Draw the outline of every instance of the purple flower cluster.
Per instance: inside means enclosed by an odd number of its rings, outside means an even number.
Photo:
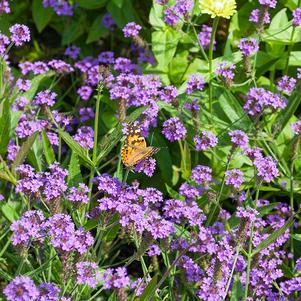
[[[67,47],[65,50],[64,54],[74,60],[78,58],[81,49],[78,47],[74,45],[70,45],[72,46]]]
[[[152,158],[148,158],[139,162],[138,163],[134,168],[135,172],[141,173],[142,172],[149,177],[153,176],[154,173],[156,168],[156,160]]]
[[[120,218],[119,222],[121,226],[130,229],[133,227],[139,233],[147,232],[155,239],[167,237],[173,233],[174,231],[173,223],[161,216],[157,209],[161,204],[163,200],[161,192],[154,188],[140,189],[135,186],[122,186],[118,179],[112,178],[108,175],[105,174],[98,177],[97,179],[99,191],[106,193],[106,196],[98,200],[100,210],[115,213],[119,213]]]
[[[10,38],[13,43],[15,43],[16,46],[22,46],[25,42],[29,42],[30,40],[30,33],[29,29],[26,25],[20,24],[16,24],[9,28],[11,33],[11,37]]]
[[[212,27],[205,24],[202,25],[202,29],[201,31],[198,35],[199,42],[202,46],[204,49],[208,49],[210,44],[212,29]],[[216,44],[216,41],[214,41],[214,48]]]
[[[273,93],[270,91],[268,91],[263,88],[251,88],[246,96],[246,101],[244,105],[244,109],[249,115],[254,116],[261,113],[266,109],[269,108],[273,110],[282,109],[286,106],[286,99],[278,94]]]
[[[11,12],[10,6],[8,0],[0,0],[0,14],[4,14],[3,13],[7,14]]]
[[[76,265],[77,279],[77,283],[81,284],[85,284],[92,288],[96,288],[98,281],[100,277],[100,272],[98,271],[98,267],[96,263],[94,262],[78,262]]]
[[[260,25],[261,21],[264,24],[269,24],[270,22],[270,15],[268,11],[266,10],[262,11],[261,9],[253,9],[251,13],[249,19],[249,21],[257,25]]]
[[[131,22],[127,24],[126,25],[123,29],[124,36],[127,38],[131,37],[135,37],[139,35],[139,31],[143,28],[142,27],[134,22]]]
[[[69,4],[67,0],[43,0],[43,3],[44,7],[52,7],[58,16],[72,16],[74,7],[73,6]]]
[[[51,92],[50,90],[46,90],[39,92],[35,97],[33,101],[34,106],[35,105],[43,106],[48,106],[50,107],[54,105],[55,104],[55,100],[57,95],[55,92]]]
[[[186,93],[188,94],[192,94],[195,90],[202,91],[204,88],[204,77],[200,75],[195,74],[191,74],[193,75],[190,75],[188,80],[187,83]]]
[[[83,126],[79,128],[78,129],[76,133],[73,137],[75,141],[79,143],[79,145],[86,149],[92,149],[94,145],[94,131],[92,127],[87,126]]]
[[[197,165],[192,171],[191,179],[194,180],[197,184],[207,186],[211,182],[212,178],[212,170],[210,167],[201,165]]]
[[[290,125],[295,134],[296,135],[300,135],[301,133],[301,120],[296,121],[295,123],[293,123]]]
[[[184,126],[178,117],[172,117],[164,122],[163,124],[163,128],[162,132],[163,134],[166,138],[167,139],[172,142],[177,141],[184,139],[185,136],[187,132],[186,128]]]
[[[22,217],[18,220],[14,221],[11,226],[11,230],[13,231],[12,242],[14,246],[22,245],[27,246],[33,241],[41,243],[44,241],[46,235],[45,230],[44,224],[45,222],[45,218],[42,212],[37,210],[31,210],[33,211],[28,211],[24,213]]]
[[[81,122],[85,122],[94,118],[95,116],[95,114],[93,108],[87,107],[89,108],[80,108],[79,110],[80,120]]]
[[[246,133],[240,130],[234,130],[229,132],[229,136],[231,137],[231,141],[235,147],[241,147],[243,149],[247,147],[248,145],[249,139]]]
[[[89,202],[89,198],[87,194],[88,194],[89,190],[88,186],[84,185],[86,184],[81,183],[78,188],[72,187],[69,190],[69,192],[66,198],[68,200],[75,203],[82,203],[86,204]]]
[[[6,297],[8,301],[27,301],[31,300],[34,301],[38,300],[39,295],[39,291],[34,282],[30,277],[26,276],[18,276],[12,280],[5,288],[3,292]]]
[[[277,4],[277,0],[259,0],[259,4],[263,6],[266,6],[270,8],[275,8]]]
[[[130,284],[130,279],[127,274],[126,268],[122,267],[119,267],[114,269],[110,268],[106,269],[104,273],[100,276],[100,280],[103,284],[104,289],[112,289],[117,288],[128,287]]]
[[[259,50],[259,46],[257,40],[253,38],[246,39],[244,38],[242,39],[241,39],[239,44],[238,47],[241,51],[244,57],[248,57],[250,56]]]
[[[5,54],[6,48],[7,50],[7,45],[11,44],[10,43],[10,41],[8,37],[0,32],[0,55],[3,56],[1,55]]]
[[[218,140],[217,138],[212,132],[208,131],[203,131],[201,137],[197,136],[194,137],[194,141],[196,146],[196,150],[199,151],[203,151],[216,146],[218,142]]]
[[[164,21],[168,24],[172,26],[174,26],[178,24],[181,20],[182,19],[187,19],[189,16],[189,14],[193,7],[193,1],[189,0],[177,0],[175,4],[164,10]]]
[[[114,30],[116,24],[112,17],[112,16],[108,13],[104,15],[102,19],[102,23],[105,28],[111,31]]]
[[[232,185],[234,188],[239,189],[243,182],[243,172],[239,169],[233,169],[225,172],[225,184],[228,185]]]
[[[278,85],[277,86],[278,90],[282,92],[286,92],[287,94],[291,94],[296,84],[296,79],[293,78],[285,75],[278,81]]]
[[[93,236],[82,228],[76,230],[70,216],[65,214],[55,214],[48,219],[45,223],[45,227],[47,231],[47,234],[50,239],[50,244],[63,254],[66,252],[75,252],[79,254],[83,254],[87,253],[88,249],[93,245],[94,241]]]
[[[277,168],[277,163],[272,157],[268,156],[269,157],[259,157],[254,160],[254,166],[256,167],[257,171],[257,176],[263,180],[264,181],[269,183],[269,182],[273,181],[274,178],[279,176],[279,172]]]
[[[294,10],[292,14],[293,14],[293,25],[296,26],[300,26],[301,24],[301,8],[298,8]]]
[[[232,83],[235,74],[234,73],[235,67],[236,69],[235,65],[231,64],[227,62],[220,62],[222,63],[218,64],[216,71],[216,74],[222,77],[229,86],[230,84],[231,83]]]
[[[57,162],[49,166],[49,172],[43,172],[35,173],[33,169],[30,165],[20,165],[17,169],[18,174],[19,172],[20,178],[17,184],[16,188],[16,192],[24,194],[31,197],[36,196],[40,194],[49,202],[62,197],[63,193],[67,190],[67,185],[65,182],[65,178],[68,174],[67,170],[61,168]]]

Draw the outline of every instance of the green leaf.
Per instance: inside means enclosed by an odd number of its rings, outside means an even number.
[[[154,54],[157,61],[160,66],[167,66],[171,61],[175,54],[180,37],[181,36],[175,29],[171,28],[165,28],[164,30],[160,30],[152,32],[152,49]]]
[[[259,216],[262,217],[266,215],[271,212],[274,208],[275,206],[279,204],[279,202],[275,202],[277,203],[273,203],[256,208],[258,209],[256,210],[260,213]]]
[[[182,178],[186,180],[188,180],[190,176],[191,172],[191,156],[189,147],[187,142],[185,141],[184,140],[183,147],[181,150],[181,166]]]
[[[144,290],[142,294],[139,299],[141,301],[150,301],[153,296],[155,292],[155,287],[156,289],[158,275],[156,274],[152,279]]]
[[[218,96],[218,106],[220,106],[227,117],[229,119],[230,123],[235,123],[235,126],[241,129],[246,130],[248,131],[252,123],[251,121],[244,111],[242,107],[236,98],[231,92],[226,89]]]
[[[242,286],[240,280],[240,276],[237,274],[236,273],[234,280],[233,287],[232,285],[231,296],[230,301],[238,301],[242,299],[244,291],[243,292]]]
[[[9,142],[9,138],[11,126],[11,116],[10,109],[9,98],[8,98],[0,104],[0,154],[3,155],[5,154],[7,150],[7,146]]]
[[[162,177],[165,183],[171,183],[172,175],[172,162],[171,155],[168,148],[168,144],[167,144],[165,139],[158,132],[154,132],[154,136],[153,134],[151,143],[152,145],[160,148],[160,151],[155,156],[157,162],[157,166],[160,170],[161,177]]]
[[[115,2],[117,1],[109,1],[106,7],[108,11],[109,12],[119,28],[123,28],[128,22],[134,21],[137,23],[142,23],[140,22],[139,22],[139,18],[136,13],[131,0],[123,0],[122,4],[122,8],[120,8],[118,3]]]
[[[36,132],[30,136],[24,141],[19,150],[13,163],[11,168],[13,172],[15,171],[16,167],[17,167],[21,164],[22,164],[29,152],[35,141],[35,140],[38,135],[38,133]]]
[[[273,126],[273,135],[277,137],[283,130],[291,118],[297,110],[301,102],[301,95],[300,91],[296,91],[289,97],[287,106],[280,112]]]
[[[38,89],[41,82],[47,78],[51,77],[55,75],[55,72],[53,71],[48,71],[47,73],[35,76],[32,80],[31,78],[31,86],[29,90],[22,95],[30,101],[32,100],[36,93]]]
[[[88,36],[86,42],[88,44],[97,41],[101,38],[105,36],[108,32],[108,31],[104,26],[101,21],[101,16],[98,16],[94,21],[91,26],[89,30]]]
[[[62,36],[62,43],[63,45],[67,45],[73,42],[78,38],[84,33],[85,25],[81,19],[79,20],[71,19],[73,20],[69,23],[68,21],[64,27],[64,30]]]
[[[51,19],[54,14],[54,13],[53,9],[49,8],[45,8],[42,3],[42,0],[33,0],[32,5],[32,14],[33,20],[37,28],[39,33],[43,31],[43,29],[47,26]]]
[[[262,250],[266,248],[271,244],[279,237],[289,228],[293,225],[294,221],[294,218],[292,217],[288,219],[288,220],[282,227],[278,229],[270,235],[255,248],[252,253],[252,257],[258,253]]]
[[[75,141],[68,133],[61,129],[56,130],[65,142],[78,156],[78,157],[82,159],[85,164],[89,167],[94,167],[94,165],[92,161],[88,155],[88,152]]]
[[[48,165],[52,164],[55,160],[55,155],[51,144],[45,131],[43,129],[42,134],[42,139],[43,149],[46,161]]]
[[[78,6],[87,9],[91,9],[91,10],[100,8],[104,6],[107,2],[109,0],[76,0],[76,4],[80,5]]]
[[[78,184],[83,182],[80,166],[77,154],[73,151],[72,152],[68,169],[68,184],[71,186],[78,186]]]
[[[162,20],[163,16],[163,12],[164,8],[163,6],[158,4],[156,0],[153,0],[153,5],[150,11],[149,19],[149,23],[155,28],[159,28],[166,27],[166,25],[164,21]]]
[[[18,211],[19,213],[20,211],[21,203],[19,202],[14,202],[9,200],[9,201],[6,202],[0,207],[2,212],[4,216],[8,221],[12,223],[13,221],[18,219],[19,217]]]

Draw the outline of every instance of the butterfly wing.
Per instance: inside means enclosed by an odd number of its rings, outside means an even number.
[[[141,130],[137,127],[134,126],[129,128],[128,135],[127,137],[125,146],[122,148],[121,152],[121,156],[123,164],[128,167],[132,167],[134,166],[142,160],[147,158],[159,151],[159,148],[151,147],[152,146],[147,147],[146,141],[144,137],[141,135]]]
[[[159,151],[159,148],[148,146],[150,147],[142,147],[142,148],[138,146],[125,145],[122,149],[121,154],[123,164],[128,167],[132,167],[139,163],[141,161],[150,157]]]

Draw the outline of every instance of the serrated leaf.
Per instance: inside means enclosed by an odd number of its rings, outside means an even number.
[[[55,155],[51,144],[50,143],[49,139],[45,131],[43,129],[42,134],[42,141],[44,154],[46,161],[48,165],[52,164],[55,160]]]
[[[42,3],[42,0],[33,0],[32,5],[32,14],[33,20],[37,28],[39,33],[43,31],[43,30],[47,25],[50,21],[54,13],[53,9],[49,8],[45,8]]]
[[[78,186],[78,184],[83,182],[82,176],[80,168],[80,165],[77,154],[73,151],[72,151],[69,165],[68,170],[68,184],[71,186]]]
[[[85,164],[89,167],[94,167],[94,165],[92,161],[88,155],[86,150],[77,143],[68,133],[61,129],[58,129],[57,131],[64,141],[78,156],[78,157],[82,159]]]
[[[282,227],[278,229],[269,236],[263,241],[254,249],[252,253],[252,257],[258,253],[262,250],[266,248],[271,244],[279,237],[289,228],[293,225],[294,221],[294,219],[292,216]]]
[[[153,296],[154,295],[157,282],[158,275],[155,275],[144,290],[142,294],[139,299],[141,301],[150,301]]]

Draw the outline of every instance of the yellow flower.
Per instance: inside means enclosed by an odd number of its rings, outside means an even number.
[[[218,17],[222,17],[228,19],[236,12],[236,1],[234,0],[199,0],[199,4],[201,11],[202,14],[210,14],[212,19],[213,18]]]

